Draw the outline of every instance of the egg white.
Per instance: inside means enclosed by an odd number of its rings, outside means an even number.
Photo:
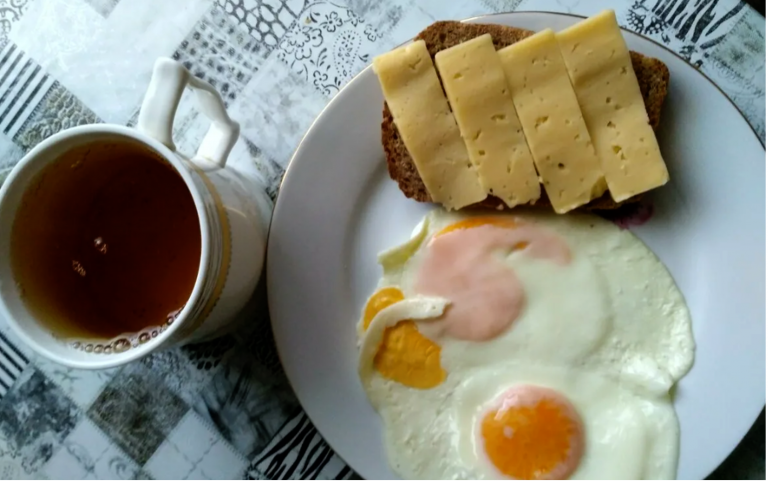
[[[572,214],[567,216],[532,212],[514,215],[520,221],[534,223],[560,235],[572,251],[572,262],[567,266],[556,265],[545,259],[533,259],[518,250],[502,259],[519,276],[525,292],[526,305],[522,313],[506,332],[491,341],[480,343],[436,336],[430,325],[422,325],[419,331],[442,346],[444,366],[448,372],[461,366],[486,365],[493,362],[519,360],[590,367],[603,371],[625,382],[634,382],[653,392],[665,392],[689,371],[693,363],[695,348],[689,311],[680,292],[666,268],[650,250],[634,235],[597,216]],[[380,286],[398,286],[407,297],[415,295],[413,285],[429,241],[433,235],[449,225],[479,214],[456,213],[434,210],[426,217],[409,241],[378,255],[383,271]]]
[[[665,267],[647,247],[631,233],[593,215],[560,216],[531,212],[514,215],[521,221],[535,223],[560,235],[570,247],[573,261],[565,267],[518,251],[499,258],[513,269],[523,285],[527,302],[518,319],[500,336],[487,342],[464,341],[438,334],[429,318],[438,317],[450,300],[427,298],[393,311],[395,304],[379,312],[365,333],[361,327],[361,380],[367,395],[382,417],[388,458],[394,470],[404,478],[491,479],[500,476],[476,447],[477,414],[507,388],[522,383],[546,386],[565,394],[574,405],[585,423],[587,450],[572,479],[675,478],[680,429],[669,395],[670,388],[691,368],[695,350],[690,317],[682,295]],[[371,368],[382,330],[402,319],[414,319],[420,332],[441,346],[441,364],[448,374],[444,383],[430,389],[414,389],[384,378]],[[415,276],[430,238],[444,227],[477,214],[434,211],[427,216],[408,241],[378,256],[384,272],[378,287],[395,286],[401,289],[407,300],[420,297],[413,291]]]
[[[458,450],[464,464],[476,467],[472,477],[486,479],[504,478],[486,458],[477,428],[485,411],[493,404],[494,400],[512,386],[530,384],[550,388],[565,396],[574,406],[583,421],[585,436],[585,450],[578,467],[569,479],[674,479],[677,467],[679,427],[669,395],[649,395],[644,392],[639,393],[628,387],[596,373],[563,366],[549,366],[511,363],[462,373],[466,380],[455,389],[455,400],[450,404],[455,407],[459,437]],[[422,473],[431,478],[433,473]]]
[[[485,456],[477,429],[483,413],[505,390],[520,384],[531,384],[551,388],[562,394],[574,405],[584,425],[585,435],[585,450],[578,467],[569,479],[674,479],[677,467],[679,430],[676,416],[669,395],[653,395],[635,390],[596,373],[560,366],[507,363],[485,368],[475,368],[462,371],[445,383],[430,390],[416,390],[392,383],[374,383],[370,395],[378,398],[381,393],[387,402],[380,404],[380,413],[386,427],[385,436],[388,458],[394,470],[406,479],[505,479]]]

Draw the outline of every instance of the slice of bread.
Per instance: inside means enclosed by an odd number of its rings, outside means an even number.
[[[514,27],[488,24],[473,24],[454,21],[440,21],[431,25],[417,35],[416,39],[424,40],[432,58],[438,52],[484,34],[489,33],[497,50],[530,36],[535,32]],[[385,102],[381,127],[381,137],[390,177],[397,182],[402,192],[408,197],[420,202],[431,202],[432,200],[398,132],[392,116]],[[658,126],[662,107],[667,91],[669,80],[669,72],[665,64],[659,60],[634,52],[630,52],[632,63],[644,100],[650,123],[654,129]],[[608,210],[617,208],[620,204],[613,201],[608,192],[582,208],[586,210]],[[490,196],[474,207],[503,209],[507,207],[500,199]],[[535,205],[540,206],[550,206],[543,188],[542,195]],[[624,204],[639,200],[639,195],[621,203]]]

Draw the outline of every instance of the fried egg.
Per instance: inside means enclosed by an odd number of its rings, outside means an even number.
[[[490,479],[504,478],[521,479],[674,479],[676,474],[679,438],[679,427],[669,394],[649,395],[637,392],[597,373],[558,366],[514,365],[498,365],[491,369],[466,374],[467,380],[456,390],[455,419],[460,433],[458,450],[463,464],[473,467],[471,477]]]
[[[369,399],[382,417],[389,460],[396,472],[406,478],[623,478],[650,478],[675,476],[679,433],[668,390],[692,367],[694,350],[690,319],[683,297],[665,267],[633,234],[595,216],[587,215],[449,213],[436,209],[422,221],[408,241],[378,255],[384,273],[378,287],[365,304],[357,326],[360,343],[359,374]]]
[[[434,389],[418,390],[375,383],[370,395],[384,402],[377,406],[385,426],[385,442],[388,458],[394,470],[406,479],[674,479],[676,472],[680,428],[669,396],[640,393],[596,373],[566,367],[508,363],[485,368],[466,369]]]
[[[514,215],[477,215],[434,210],[420,223],[410,240],[378,255],[384,273],[376,291],[368,301],[357,331],[360,337],[376,311],[385,305],[420,294],[447,297],[453,302],[448,311],[466,315],[421,323],[417,331],[413,325],[394,326],[385,336],[404,348],[407,338],[419,336],[440,345],[442,366],[448,371],[501,361],[522,360],[552,364],[563,363],[605,370],[618,379],[638,384],[654,392],[665,392],[691,368],[695,351],[689,312],[682,295],[664,265],[635,235],[593,215],[558,216],[547,213],[529,213]],[[503,238],[486,253],[471,248],[492,235]],[[465,237],[435,253],[439,240],[461,233]],[[502,318],[500,322],[479,322],[493,317],[495,311]],[[387,352],[389,343],[385,341],[382,352]],[[427,276],[438,282],[423,282]],[[462,329],[488,332],[458,332]],[[417,354],[407,349],[410,359]],[[406,328],[413,334],[404,336]]]

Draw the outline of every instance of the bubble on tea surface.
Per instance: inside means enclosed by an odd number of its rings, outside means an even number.
[[[78,349],[81,347],[81,343],[77,341],[76,341],[71,344],[71,345],[73,348]]]
[[[150,334],[146,332],[142,332],[138,337],[138,342],[141,344],[145,343],[150,340]]]
[[[119,353],[123,352],[127,350],[131,347],[131,343],[128,339],[124,338],[120,338],[113,342],[112,345],[114,352]]]
[[[166,323],[167,325],[171,325],[180,314],[184,307],[185,306],[183,306],[178,309],[174,310],[167,314],[167,318]]]
[[[99,236],[94,239],[93,243],[96,250],[102,254],[106,254],[107,252],[107,245],[102,237]]]
[[[72,263],[72,267],[74,272],[75,272],[82,277],[86,277],[86,270],[78,260],[73,260]]]
[[[84,347],[84,351],[88,353],[90,353],[92,352],[94,348],[93,344],[88,344]]]
[[[105,346],[98,344],[93,348],[93,352],[99,354],[103,352]]]
[[[111,354],[113,350],[112,346],[110,345],[108,345],[104,347],[104,354]]]
[[[156,338],[158,334],[158,330],[154,329],[153,331],[152,329],[151,336],[152,338]]]

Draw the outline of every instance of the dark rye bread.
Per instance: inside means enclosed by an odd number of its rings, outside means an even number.
[[[424,40],[430,55],[434,58],[436,53],[486,33],[490,34],[497,50],[512,44],[533,34],[532,31],[500,25],[463,23],[454,21],[440,21],[431,25],[417,35],[416,40]],[[398,132],[390,111],[385,102],[381,127],[381,137],[390,177],[397,182],[402,192],[408,197],[420,202],[431,202],[432,200]],[[633,68],[638,79],[651,125],[655,130],[659,123],[662,105],[666,96],[669,79],[669,72],[665,64],[659,60],[634,52],[630,52]],[[615,203],[607,191],[603,196],[590,202],[584,209],[589,210],[608,210],[617,208],[620,204]],[[500,199],[490,196],[475,206],[496,209],[507,207]],[[542,188],[542,197],[534,204],[538,206],[550,206],[546,193]],[[639,200],[640,195],[621,203],[624,204]]]

